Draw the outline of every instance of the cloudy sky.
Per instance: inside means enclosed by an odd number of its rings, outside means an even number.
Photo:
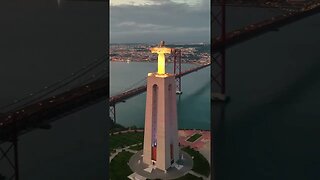
[[[161,39],[169,43],[188,43],[209,42],[210,34],[210,9],[209,0],[133,0],[110,0],[110,43],[158,43]]]

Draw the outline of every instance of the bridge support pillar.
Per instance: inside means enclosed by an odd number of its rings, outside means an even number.
[[[226,141],[225,136],[225,109],[226,103],[222,101],[216,101],[213,99],[211,99],[211,104],[212,124],[211,122],[212,129],[212,139],[211,148],[213,153],[211,157],[212,167],[213,165],[213,170],[212,174],[214,178],[214,179],[221,180],[219,179],[224,179],[224,174],[220,173],[223,172],[225,168],[227,170],[228,166],[225,162],[225,151],[224,149]]]
[[[0,179],[17,180],[19,180],[19,173],[18,154],[18,140],[16,132],[15,131],[13,135],[10,139],[10,141],[3,143],[0,146],[0,159],[1,165],[5,165],[5,167],[0,167],[3,171],[0,172]],[[1,174],[1,173],[5,173],[6,174]]]
[[[211,28],[213,33],[211,35],[211,54],[212,58],[211,67],[211,112],[213,118],[211,123],[212,129],[212,137],[211,150],[215,153],[211,156],[211,160],[213,167],[213,171],[212,173],[213,179],[223,179],[223,174],[221,173],[223,168],[223,160],[222,155],[223,155],[224,131],[224,112],[226,97],[226,85],[225,81],[226,59],[225,45],[226,39],[226,17],[225,0],[219,0],[220,6],[213,6],[213,3],[211,3]],[[213,44],[216,42],[221,42],[222,46],[221,50],[217,51]]]
[[[18,180],[19,180],[19,167],[18,152],[18,140],[17,133],[15,133],[13,141],[14,151],[14,157],[15,165],[14,163],[15,179]]]
[[[213,31],[212,39],[211,40],[211,44],[214,44],[214,42],[220,41],[222,45],[222,46],[221,50],[217,51],[216,50],[214,46],[211,46],[212,63],[211,64],[211,77],[212,85],[211,89],[212,93],[211,93],[214,101],[225,101],[226,99],[225,95],[226,93],[225,72],[226,66],[225,68],[226,55],[225,50],[226,34],[225,19],[226,21],[225,6],[225,0],[221,0],[220,2],[220,6],[213,6],[213,4],[211,4],[211,13],[213,18],[211,20],[211,28]]]
[[[109,114],[110,118],[115,125],[116,121],[116,106],[117,105],[113,104],[111,106],[110,104],[109,110]]]
[[[174,75],[180,74],[181,72],[181,49],[173,49],[174,65]],[[181,77],[177,77],[179,78],[176,78],[176,94],[182,94],[181,85]]]

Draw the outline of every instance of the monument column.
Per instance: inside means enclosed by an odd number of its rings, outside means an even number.
[[[155,165],[159,169],[165,171],[175,162],[178,160],[179,156],[178,139],[177,116],[175,85],[175,77],[173,74],[165,73],[165,53],[171,53],[171,49],[164,46],[163,40],[158,47],[151,48],[152,53],[158,53],[158,73],[149,73],[147,79],[147,88],[146,107],[145,122],[144,139],[143,162],[150,165]]]

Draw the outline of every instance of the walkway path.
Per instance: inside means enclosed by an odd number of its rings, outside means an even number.
[[[191,171],[187,172],[195,176],[203,178],[205,180],[209,180],[210,178],[210,176],[208,177],[202,175],[193,171],[194,170],[189,170]]]
[[[133,147],[141,144],[143,143],[138,143],[136,144],[132,144],[134,145],[127,146],[123,148],[119,148],[115,150],[117,151],[115,153],[111,153],[110,157],[109,158],[109,162],[111,162],[111,161],[114,157],[118,155],[118,153],[123,151],[124,150],[128,151],[129,152],[134,153],[134,154],[138,152],[139,151],[128,149],[131,147]]]

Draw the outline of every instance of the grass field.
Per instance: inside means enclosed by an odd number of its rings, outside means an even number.
[[[194,157],[193,162],[193,166],[192,170],[207,177],[209,176],[210,172],[210,166],[208,162],[204,156],[200,153],[199,152],[187,147],[181,149],[189,154],[189,155]]]
[[[112,135],[109,136],[109,151],[111,151],[113,149],[120,148],[131,145],[143,142],[143,136],[144,136],[143,132],[131,132],[129,133],[124,133]]]
[[[129,179],[126,177],[133,173],[130,168],[127,164],[130,158],[133,154],[133,153],[125,151],[121,151],[115,158],[113,158],[110,164],[109,171],[109,178],[112,180],[116,180]]]
[[[195,141],[203,135],[197,133],[191,136],[191,137],[187,139],[187,141],[192,142],[194,142]]]

